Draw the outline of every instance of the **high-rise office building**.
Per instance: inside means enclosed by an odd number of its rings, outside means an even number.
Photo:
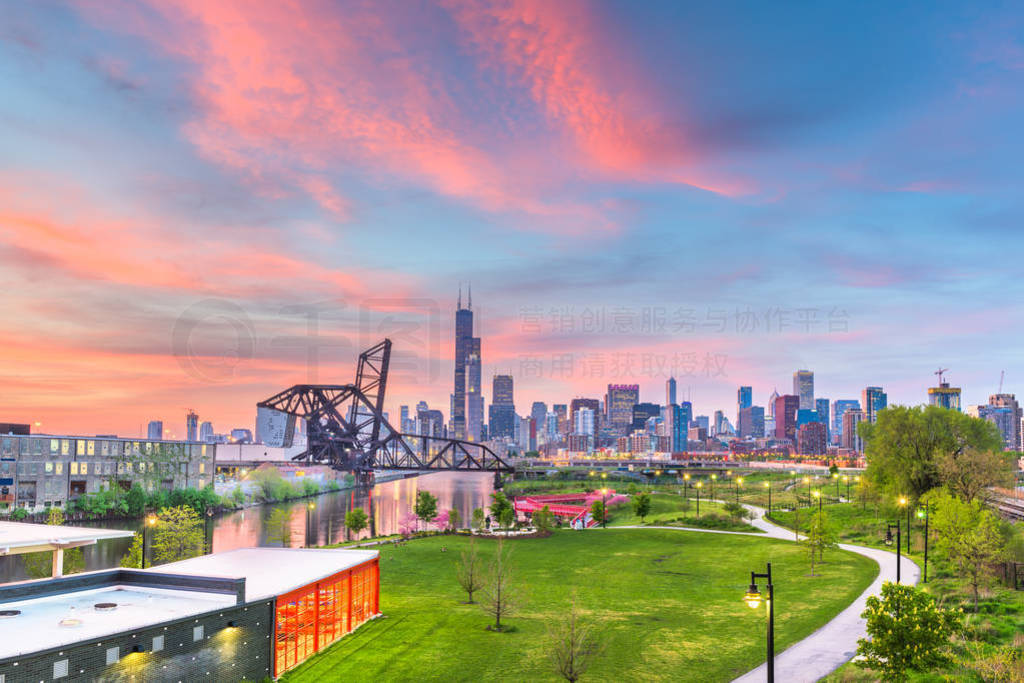
[[[632,414],[633,406],[639,403],[639,385],[629,385],[609,384],[605,402],[607,409],[608,426],[616,435],[626,435],[632,423]]]
[[[778,397],[775,402],[774,416],[775,422],[775,438],[780,439],[789,439],[796,445],[797,414],[799,410],[800,401],[799,396],[793,395],[783,395]]]
[[[208,443],[213,443],[215,435],[212,422],[208,421],[204,421],[200,426],[199,431],[199,440]]]
[[[843,432],[843,416],[846,411],[851,409],[860,410],[860,403],[858,400],[838,399],[832,403],[832,442],[837,445],[841,445]]]
[[[747,436],[742,432],[740,416],[744,408],[749,408],[752,404],[752,387],[748,386],[740,386],[737,392],[737,425],[738,435],[741,437]]]
[[[1003,433],[1006,451],[1018,449],[1021,439],[1019,430],[1022,416],[1021,408],[1013,394],[1000,393],[989,396],[989,406],[995,409],[1005,409],[1009,411],[1008,423],[1005,428],[1001,426],[999,430]]]
[[[775,416],[775,412],[774,414],[776,399],[780,396],[777,391],[778,390],[773,390],[772,394],[770,395],[767,407],[767,417],[773,419]]]
[[[163,423],[159,420],[154,420],[149,422],[147,432],[147,438],[150,440],[163,440]]]
[[[706,434],[710,432],[710,420],[709,416],[703,415],[698,415],[693,418],[692,422],[696,424],[697,427],[703,429]],[[691,428],[693,425],[691,423]]]
[[[826,453],[825,425],[817,421],[811,421],[799,427],[797,438],[797,452],[803,455],[820,455]]]
[[[867,420],[867,416],[865,412],[859,408],[855,407],[848,407],[842,414],[841,447],[859,453],[863,451],[863,442],[858,433],[857,426],[862,422]]]
[[[666,433],[669,438],[669,443],[668,447],[671,452],[687,452],[688,433],[690,418],[689,412],[690,404],[685,401],[683,405],[673,404],[666,407]]]
[[[808,370],[797,370],[793,376],[793,395],[799,396],[799,407],[802,409],[811,410],[815,410],[814,389],[814,375],[812,371]]]
[[[557,426],[557,433],[562,436],[570,431],[568,421],[568,404],[552,404],[552,410],[556,415],[558,419]]]
[[[412,433],[413,422],[410,418],[410,410],[408,405],[400,405],[400,424],[399,426],[402,433]]]
[[[646,429],[647,421],[653,417],[660,417],[661,413],[661,406],[653,403],[643,402],[634,405],[632,409],[632,415],[630,431],[642,430]]]
[[[596,423],[595,419],[597,414],[596,410],[590,407],[581,407],[574,412],[574,426],[573,433],[593,437],[596,433]]]
[[[467,307],[463,309],[460,287],[455,320],[454,388],[451,400],[451,422],[454,435],[456,439],[479,438],[483,415],[483,399],[480,391],[481,385],[480,370],[482,361],[481,357],[480,338],[473,336],[473,315],[470,289]],[[471,412],[474,422],[471,426],[469,420]]]
[[[666,382],[666,407],[676,403],[677,389],[677,384],[674,377],[670,377]]]
[[[738,434],[743,438],[763,438],[765,435],[765,412],[763,407],[757,406],[748,406],[741,409],[738,421]]]
[[[601,402],[597,399],[577,397],[571,400],[569,407],[569,419],[572,426],[571,428],[574,433],[580,433],[575,431],[577,422],[576,415],[580,409],[587,408],[593,411],[592,420],[594,427],[594,435],[596,436],[600,431],[602,427],[600,418],[601,416]]]
[[[512,375],[495,375],[492,380],[492,403],[489,407],[488,417],[490,438],[514,438],[516,416],[514,404],[514,388]]]
[[[187,414],[186,419],[186,439],[189,441],[197,441],[198,437],[198,416],[195,412],[190,410]]]
[[[830,403],[828,398],[815,398],[815,409],[819,421],[825,425],[826,437],[826,442],[830,442],[830,433],[831,429],[830,414]]]
[[[530,415],[538,427],[538,430],[541,430],[545,424],[546,417],[548,410],[545,402],[537,401],[532,403]]]
[[[865,419],[872,423],[876,422],[878,413],[887,407],[887,396],[882,387],[874,386],[868,386],[862,392],[861,406],[865,413]]]

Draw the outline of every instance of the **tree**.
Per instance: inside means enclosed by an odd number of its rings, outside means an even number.
[[[1013,455],[999,450],[985,450],[969,447],[960,452],[948,452],[939,458],[939,473],[946,487],[955,495],[968,502],[980,497],[987,497],[988,488],[992,486],[1013,486],[1015,465]]]
[[[153,534],[151,547],[154,564],[163,564],[201,555],[204,545],[203,523],[195,510],[187,506],[176,506],[161,510]]]
[[[477,530],[483,530],[485,523],[485,513],[483,508],[478,507],[473,510],[472,515],[472,527]]]
[[[475,539],[471,538],[468,549],[462,552],[456,564],[456,577],[459,584],[467,593],[467,604],[474,604],[473,595],[485,586],[485,578],[482,560],[478,553]]]
[[[735,502],[728,502],[723,505],[723,510],[732,517],[735,522],[740,522],[746,518],[750,514],[743,505]]]
[[[291,525],[291,516],[288,510],[281,508],[274,508],[265,521],[265,526],[267,535],[266,539],[268,543],[280,543],[282,547],[289,547],[291,543],[292,528]]]
[[[651,512],[651,496],[647,493],[638,493],[632,497],[632,503],[634,514],[640,517],[643,524],[645,517]]]
[[[542,509],[533,513],[532,520],[535,527],[538,531],[545,533],[550,532],[554,525],[554,516],[546,504]]]
[[[489,505],[491,517],[500,521],[502,518],[502,512],[503,510],[512,508],[512,504],[502,491],[497,491],[491,494],[491,505]]]
[[[499,516],[499,523],[504,530],[508,531],[513,527],[515,522],[515,510],[510,506],[502,510]]]
[[[141,534],[136,533],[133,537],[132,542],[128,551],[121,559],[120,566],[127,568],[141,568],[142,564],[143,542],[143,538]]]
[[[448,511],[448,528],[453,531],[457,530],[461,524],[461,516],[457,508],[453,508]]]
[[[354,508],[346,513],[344,520],[345,525],[351,534],[357,535],[368,526],[368,517],[366,512],[361,508]]]
[[[600,499],[597,499],[592,502],[590,510],[592,518],[598,523],[606,523],[607,519],[607,509],[604,500]]]
[[[140,485],[136,482],[131,488],[125,496],[125,500],[128,510],[128,514],[134,517],[141,517],[145,512],[147,497],[146,493]]]
[[[417,494],[413,512],[422,523],[426,524],[437,515],[437,498],[427,491],[421,489]]]
[[[589,667],[595,657],[599,654],[600,645],[591,626],[580,619],[575,593],[572,598],[570,609],[563,620],[548,628],[549,656],[553,669],[562,679],[574,683]]]
[[[808,552],[811,566],[811,576],[814,576],[815,561],[822,562],[825,550],[834,549],[837,545],[835,532],[831,527],[827,518],[823,513],[812,517],[808,534],[802,542]]]
[[[517,592],[513,585],[513,570],[511,560],[511,551],[504,548],[504,540],[499,539],[496,551],[492,559],[487,576],[485,586],[481,591],[484,595],[483,610],[495,619],[494,624],[488,627],[489,630],[500,631],[504,630],[501,620],[514,614],[517,607],[518,599]]]
[[[980,500],[966,502],[946,493],[939,492],[930,495],[925,499],[934,502],[935,508],[931,515],[930,522],[936,538],[936,549],[946,557],[957,569],[959,575],[972,587],[975,611],[978,611],[979,587],[991,579],[991,566],[1005,557],[1006,544],[998,517],[983,506]]]
[[[939,608],[932,597],[916,587],[885,582],[880,596],[870,596],[861,617],[866,619],[869,638],[858,639],[857,653],[863,657],[856,662],[856,666],[877,671],[883,681],[906,681],[910,671],[924,671],[949,664],[950,659],[946,651],[950,636],[960,629],[960,614]]]
[[[858,425],[858,431],[865,444],[865,455],[868,464],[866,475],[882,490],[893,496],[908,495],[914,500],[944,483],[938,462],[947,456],[958,457],[970,449],[992,452],[1002,450],[1003,440],[997,427],[991,422],[937,406],[915,407],[893,406],[879,412],[875,423],[864,422]]]

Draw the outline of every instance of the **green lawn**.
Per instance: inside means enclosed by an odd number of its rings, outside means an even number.
[[[515,631],[495,634],[485,629],[491,619],[476,605],[463,605],[464,596],[454,578],[455,561],[470,539],[456,536],[434,537],[381,549],[381,604],[384,617],[373,621],[283,678],[289,681],[350,680],[538,681],[555,680],[547,664],[545,645],[546,625],[564,615],[572,589],[576,589],[579,606],[601,631],[604,650],[585,680],[727,681],[763,661],[765,617],[748,609],[741,600],[752,569],[763,570],[766,561],[772,561],[776,587],[776,634],[778,650],[814,631],[861,593],[876,575],[877,567],[872,561],[850,553],[832,552],[818,577],[810,578],[803,550],[795,544],[763,538],[653,529],[611,529],[582,532],[558,531],[549,538],[510,540],[522,604],[519,614],[507,621]],[[492,553],[497,541],[477,540],[483,553]]]
[[[640,517],[634,514],[631,502],[609,507],[609,526],[629,526],[645,524],[650,525],[667,525],[700,526],[700,521],[696,519],[696,497],[687,499],[677,493],[652,493],[651,498],[651,511],[642,523]],[[723,510],[722,504],[702,499],[700,505],[701,521],[709,515],[714,515],[720,518],[711,527],[727,530],[757,532],[761,531],[743,522],[733,522]],[[690,495],[694,493],[691,488]]]

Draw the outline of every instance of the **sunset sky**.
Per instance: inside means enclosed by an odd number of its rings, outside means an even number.
[[[892,402],[920,404],[940,365],[968,403],[984,402],[1006,370],[1006,391],[1024,393],[1020,262],[1024,249],[1024,16],[1009,3],[738,3],[408,0],[269,2],[254,0],[6,2],[0,22],[0,273],[5,311],[0,332],[0,421],[41,422],[40,432],[137,434],[154,418],[180,438],[187,408],[222,431],[253,425],[256,402],[295,382],[351,382],[356,352],[388,334],[397,351],[389,409],[422,399],[449,414],[454,300],[470,283],[483,349],[486,400],[495,371],[515,374],[517,409],[525,414],[531,401],[565,402],[577,395],[600,397],[608,383],[640,383],[642,399],[663,402],[665,377],[674,372],[701,414],[721,408],[734,420],[736,386],[753,384],[755,404],[764,405],[773,387],[785,394],[798,367],[815,370],[817,396],[857,399],[864,385],[883,385]]]

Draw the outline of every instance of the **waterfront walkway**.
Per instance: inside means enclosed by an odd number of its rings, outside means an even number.
[[[851,544],[840,544],[839,548],[870,558],[879,565],[879,574],[869,587],[850,605],[818,630],[776,655],[775,662],[776,679],[790,683],[813,683],[837,669],[854,656],[858,639],[866,636],[866,622],[860,615],[865,609],[867,598],[880,593],[883,582],[896,580],[896,553]],[[764,533],[734,532],[680,527],[616,527],[621,528],[653,528],[768,537],[791,541],[799,540],[798,535],[764,519],[765,509],[755,506],[743,505],[755,515],[750,523]],[[901,579],[904,584],[914,585],[919,581],[920,568],[910,559],[902,556]],[[766,664],[762,665],[737,678],[733,683],[761,683],[766,680]]]

